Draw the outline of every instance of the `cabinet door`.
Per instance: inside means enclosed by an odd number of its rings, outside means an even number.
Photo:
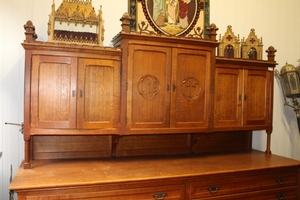
[[[32,57],[31,90],[31,128],[76,128],[76,99],[75,95],[77,67],[77,59],[68,57],[36,55]]]
[[[217,68],[215,74],[215,94],[214,111],[215,127],[224,127],[241,126],[242,120],[242,103],[243,81],[243,71],[238,69],[224,68]]]
[[[244,125],[266,125],[269,120],[268,112],[270,103],[270,89],[271,85],[270,78],[270,72],[266,71],[250,70],[245,70],[244,75],[245,80],[244,83],[244,108],[243,115]]]
[[[170,98],[171,54],[170,48],[157,47],[153,46],[131,45],[129,47],[128,65],[127,100],[127,129],[142,128],[166,128],[170,127]]]
[[[96,59],[85,59],[81,58],[83,59],[79,59],[78,75],[77,104],[77,128],[82,129],[96,129],[117,128],[119,119],[120,89],[120,65],[119,61],[114,60]]]
[[[210,107],[211,101],[210,96],[210,72],[211,68],[210,59],[210,52],[197,50],[181,49],[173,49],[172,56],[172,84],[171,89],[172,89],[171,127],[190,128],[207,128],[210,115]]]

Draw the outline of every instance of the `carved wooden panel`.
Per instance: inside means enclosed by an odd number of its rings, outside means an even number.
[[[116,128],[118,125],[120,93],[119,75],[120,73],[119,69],[120,65],[118,61],[111,60],[91,59],[79,59],[78,86],[77,92],[78,100],[77,113],[78,111],[77,120],[78,124],[77,127],[86,129],[89,128]]]
[[[129,52],[130,56],[129,62],[128,81],[127,104],[127,126],[133,128],[164,128],[169,127],[170,109],[170,80],[171,58],[171,50],[167,48],[151,46],[132,45]]]
[[[210,53],[207,51],[194,50],[190,49],[166,48],[150,46],[131,45],[129,53],[128,91],[127,96],[128,100],[127,115],[127,126],[133,128],[189,128],[207,128],[209,123],[209,115],[211,102],[209,93],[210,89]]]
[[[208,94],[209,90],[209,86],[210,62],[210,53],[204,52],[205,51],[182,49],[173,49],[173,54],[172,71],[173,75],[172,98],[172,103],[171,126],[176,127],[208,127],[209,107],[211,102],[210,98]]]
[[[76,128],[76,98],[73,92],[76,86],[76,80],[77,60],[69,57],[41,56],[37,55],[32,57],[32,71],[31,94],[31,127],[36,128]]]

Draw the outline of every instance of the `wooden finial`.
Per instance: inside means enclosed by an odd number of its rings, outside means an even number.
[[[277,52],[277,50],[272,46],[271,46],[265,51],[268,53],[267,58],[268,56],[268,61],[270,61],[274,62],[275,60],[275,52]]]
[[[219,30],[216,26],[215,24],[211,24],[208,29],[209,33],[209,40],[214,41],[218,41],[216,40],[217,32]]]
[[[122,28],[122,32],[124,32],[129,33],[130,31],[130,22],[131,18],[129,14],[128,13],[124,13],[121,19],[119,20],[123,23],[121,24]]]
[[[24,40],[30,43],[34,42],[37,38],[37,34],[35,32],[35,27],[31,21],[29,19],[24,26],[26,39]]]

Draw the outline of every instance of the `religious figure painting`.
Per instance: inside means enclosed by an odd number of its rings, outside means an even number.
[[[143,11],[149,23],[156,32],[165,34],[178,36],[185,35],[193,29],[199,17],[200,11],[200,0],[142,0]]]

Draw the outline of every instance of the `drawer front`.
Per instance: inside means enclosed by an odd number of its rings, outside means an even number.
[[[117,185],[118,189],[110,188],[105,189],[101,188],[100,190],[96,187],[89,187],[65,188],[60,188],[45,190],[33,191],[19,192],[18,195],[19,199],[34,200],[39,200],[41,199],[46,200],[63,199],[82,200],[82,199],[95,200],[142,200],[140,199],[147,200],[184,200],[184,192],[185,186],[183,185],[158,186],[154,187],[126,188],[126,184],[122,186],[118,186]],[[124,189],[121,188],[124,186]]]
[[[201,177],[190,182],[187,186],[187,192],[189,192],[188,196],[192,198],[205,197],[212,197],[220,195],[235,194],[237,193],[254,191],[292,186],[296,186],[298,184],[297,177],[298,177],[297,168],[282,168],[280,169],[273,169],[252,171],[233,173],[214,175],[205,176]]]
[[[298,200],[299,195],[297,191],[298,191],[298,187],[288,187],[286,188],[278,189],[261,191],[257,192],[252,192],[237,194],[220,196],[216,197],[198,198],[192,200],[229,200],[227,199],[234,200],[282,200]]]

